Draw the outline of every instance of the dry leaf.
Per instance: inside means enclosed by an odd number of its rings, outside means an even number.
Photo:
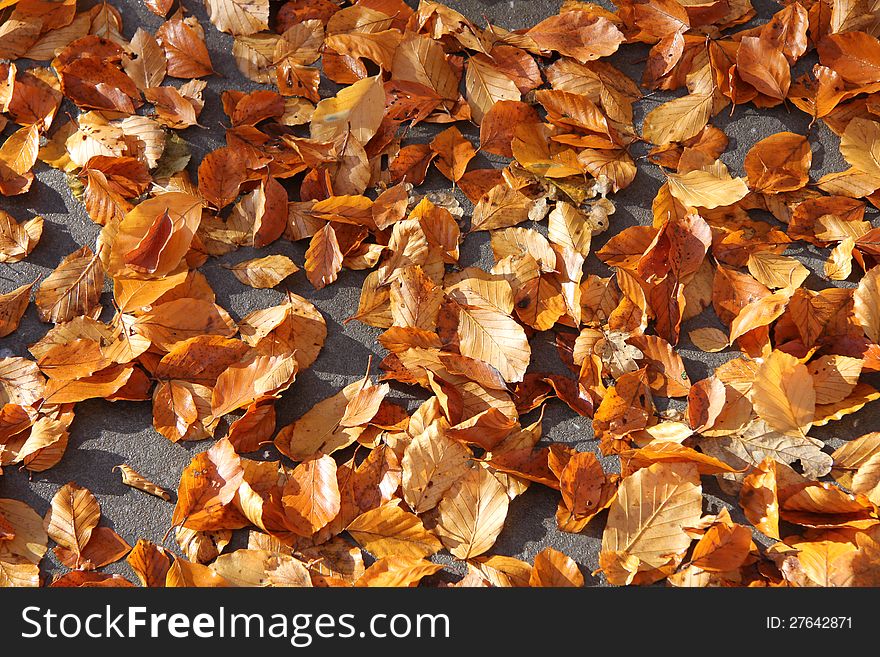
[[[684,532],[684,528],[694,526],[701,516],[701,489],[695,465],[686,464],[665,464],[659,463],[638,471],[622,481],[615,500],[611,505],[602,543],[602,554],[621,554],[638,559],[637,573],[642,572],[653,578],[651,571],[680,561],[691,542],[691,538]]]
[[[417,558],[429,557],[441,549],[440,541],[431,533],[426,530],[417,516],[402,509],[396,504],[386,504],[376,509],[370,510],[357,517],[346,529],[363,548],[380,559],[385,557],[398,556]]]
[[[227,266],[242,283],[258,289],[271,288],[276,286],[289,276],[300,269],[287,257],[282,255],[270,255],[264,257],[240,262],[235,265]]]
[[[30,301],[30,294],[35,282],[23,285],[8,293],[4,294],[0,294],[0,337],[6,337],[17,329],[20,321],[25,312]]]
[[[489,471],[481,467],[475,467],[451,487],[438,506],[438,522],[437,531],[444,546],[455,556],[461,559],[468,559],[486,552],[494,543],[504,524],[508,509],[508,498],[505,489]]]
[[[809,374],[809,370],[795,358],[783,352],[774,350],[758,368],[750,396],[758,415],[773,428],[787,435],[796,436],[806,436],[813,422],[816,405],[816,394],[813,381]]]
[[[121,473],[123,484],[133,487],[170,502],[171,498],[170,494],[162,488],[152,482],[126,464],[121,464],[113,468],[114,472],[118,468]]]
[[[555,549],[547,547],[535,556],[534,565],[530,574],[529,585],[537,587],[584,587],[584,578],[577,565],[571,558]]]

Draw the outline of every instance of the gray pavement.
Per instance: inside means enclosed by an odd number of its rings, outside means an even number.
[[[173,444],[152,429],[151,404],[97,400],[78,404],[67,453],[59,465],[41,474],[7,468],[0,478],[0,496],[24,500],[43,515],[59,486],[73,480],[95,492],[101,504],[105,522],[131,543],[143,537],[160,543],[170,523],[172,505],[124,486],[111,468],[124,461],[165,488],[175,491],[180,473],[195,453],[208,449],[209,441]],[[365,272],[343,271],[337,283],[315,293],[301,271],[287,280],[290,290],[311,300],[325,316],[329,335],[320,356],[309,370],[302,372],[277,404],[279,428],[294,420],[316,403],[362,375],[369,355],[378,363],[385,351],[375,342],[379,331],[355,321],[342,324],[355,310]],[[71,195],[64,175],[38,164],[36,181],[28,195],[0,199],[0,206],[20,220],[38,213],[46,219],[42,240],[27,261],[0,269],[0,293],[46,275],[62,258],[82,245],[94,246],[98,229]],[[492,552],[531,560],[543,547],[552,546],[571,556],[581,565],[590,586],[603,583],[588,573],[596,569],[604,515],[577,536],[557,531],[554,515],[559,494],[536,484],[512,503],[506,525]],[[207,42],[218,76],[207,78],[206,105],[199,122],[206,128],[190,128],[179,133],[193,146],[192,174],[202,155],[223,145],[225,119],[218,99],[223,90],[260,88],[239,74],[231,55],[232,39],[209,24],[201,1],[185,0],[186,7],[206,25]],[[730,145],[722,158],[734,175],[743,175],[742,163],[747,150],[759,139],[784,129],[807,134],[809,119],[802,112],[784,105],[768,111],[740,105],[730,116],[728,108],[712,121],[730,136]],[[276,290],[254,290],[243,285],[220,263],[234,263],[268,253],[284,253],[302,265],[306,244],[280,240],[260,252],[245,247],[220,259],[211,259],[202,269],[215,289],[218,302],[237,319],[258,308],[279,304],[284,294]],[[559,11],[559,1],[509,0],[450,0],[447,4],[482,25],[482,16],[508,29],[528,27]],[[617,209],[609,231],[594,241],[594,251],[625,226],[651,223],[651,203],[662,180],[659,170],[642,159],[635,183],[612,197]],[[544,416],[545,439],[567,443],[582,449],[596,449],[588,419],[577,417],[559,402],[551,402]],[[843,440],[880,428],[880,402],[876,402],[852,417],[813,430],[810,434],[827,442],[830,450]],[[844,169],[835,135],[819,124],[809,131],[814,151],[812,177]],[[0,341],[2,354],[28,356],[27,347],[45,334],[49,326],[38,321],[35,307],[30,305],[18,331]],[[679,348],[692,381],[703,378],[735,353],[707,354],[693,348],[685,338]],[[153,32],[163,20],[146,10],[141,0],[110,0],[123,13],[125,37],[130,38],[139,25]],[[487,233],[469,235],[462,248],[462,265],[492,266]],[[639,81],[647,48],[627,45],[609,61]],[[533,370],[564,371],[548,336],[533,340]],[[814,272],[821,272],[825,253],[812,246],[790,250]],[[724,496],[708,482],[710,512],[725,504],[740,519],[735,500]],[[655,94],[636,105],[637,122],[658,103],[670,98],[671,94]],[[684,325],[682,335],[700,325],[722,326],[710,310]],[[394,384],[392,397],[403,403],[419,399],[420,390]],[[755,1],[761,23],[781,7],[766,0]],[[63,572],[50,551],[43,563],[47,573]],[[427,189],[448,189],[448,182],[436,175],[426,182]],[[594,255],[586,264],[590,273],[608,273]],[[830,283],[814,275],[805,283],[816,290]],[[133,576],[123,561],[105,570]],[[468,213],[472,207],[461,194],[457,195]],[[877,226],[877,213],[869,209],[868,218]],[[616,459],[605,459],[606,469],[614,469]],[[271,448],[260,456],[278,458]],[[798,74],[813,63],[798,64]],[[165,546],[177,549],[170,538]],[[832,283],[852,287],[853,282]]]

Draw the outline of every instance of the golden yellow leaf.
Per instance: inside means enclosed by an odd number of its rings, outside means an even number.
[[[13,534],[12,538],[5,540],[0,540],[0,560],[14,562],[19,559],[23,559],[35,565],[39,563],[47,551],[48,535],[44,526],[43,519],[31,508],[23,502],[12,499],[0,499],[0,515],[11,528]]]
[[[859,382],[848,396],[840,401],[816,406],[815,418],[813,422],[813,426],[823,426],[829,422],[837,420],[861,410],[868,403],[880,399],[880,391],[868,384]]]
[[[849,164],[860,171],[870,174],[876,178],[880,178],[880,123],[856,116],[847,125],[840,142],[840,152]]]
[[[832,250],[827,261],[824,263],[824,272],[827,277],[832,280],[845,280],[852,274],[852,255],[855,244],[855,239],[850,236],[844,239],[836,246]]]
[[[492,188],[475,206],[471,220],[471,231],[490,230],[514,226],[527,220],[534,205],[533,201],[523,194],[503,183]]]
[[[343,416],[339,421],[341,427],[356,427],[370,422],[376,415],[379,410],[384,399],[390,391],[390,387],[386,382],[376,386],[366,377],[362,381],[360,386],[348,401]]]
[[[789,288],[794,289],[800,287],[809,275],[809,270],[795,258],[777,254],[770,251],[756,251],[749,255],[747,266],[752,276],[761,283],[771,289],[782,288]]]
[[[825,540],[827,541],[798,541],[792,543],[792,547],[798,550],[796,557],[808,578],[812,581],[812,585],[827,587],[833,585],[833,581],[839,577],[836,566],[838,560],[856,551],[856,546],[850,543]]]
[[[442,564],[432,563],[424,559],[399,556],[380,558],[366,570],[357,581],[355,585],[359,587],[415,587],[422,578],[435,574],[443,568]]]
[[[361,145],[367,144],[381,124],[385,102],[385,94],[381,76],[375,76],[360,80],[338,92],[334,98],[325,99],[318,103],[312,116],[311,127],[311,139],[323,141],[332,141],[350,134]]]
[[[816,394],[812,378],[807,367],[799,362],[798,359],[782,351],[774,350],[759,367],[750,394],[750,398],[758,415],[777,431],[792,436],[805,436],[812,425],[816,410]]]
[[[491,59],[485,55],[477,54],[469,59],[465,79],[467,94],[467,99],[471,109],[472,118],[477,124],[481,123],[483,118],[497,101],[519,101],[521,97],[520,92],[515,83],[492,63]]]
[[[742,199],[749,191],[744,179],[717,175],[713,172],[702,170],[696,170],[683,174],[668,174],[667,179],[670,193],[685,205],[701,208],[712,209],[731,205]]]
[[[864,330],[866,335],[871,341],[876,343],[880,342],[880,264],[865,273],[859,282],[858,286],[854,293],[854,313],[857,320]]]
[[[838,402],[848,396],[858,382],[862,369],[862,359],[837,355],[827,355],[818,358],[808,363],[808,369],[813,379],[813,383],[816,394],[816,404],[828,404]]]
[[[416,82],[429,88],[444,100],[453,101],[459,97],[458,80],[440,44],[429,37],[410,33],[406,35],[396,50],[391,69],[392,79]]]
[[[858,471],[859,467],[880,451],[880,432],[872,432],[846,442],[832,454],[834,465],[830,473],[840,485],[852,489],[852,480],[854,473]]]
[[[271,288],[276,286],[289,276],[300,269],[287,256],[275,254],[259,258],[253,259],[241,262],[234,265],[224,265],[233,272],[237,279],[246,285],[260,289]]]
[[[790,288],[779,292],[762,297],[745,305],[731,322],[731,331],[729,339],[731,343],[747,333],[757,328],[769,325],[781,316],[785,310],[790,298]]]
[[[364,383],[363,379],[350,384],[334,395],[316,404],[297,420],[281,429],[275,439],[275,446],[285,455],[295,460],[304,460],[318,453],[330,454],[353,443],[363,431],[363,427],[345,427],[341,423],[349,403],[353,399]]]
[[[211,21],[219,30],[235,35],[247,36],[268,28],[269,12],[269,0],[204,0]]]
[[[466,447],[457,441],[447,438],[435,422],[418,435],[414,437],[405,450],[401,461],[402,469],[402,487],[404,499],[415,512],[420,514],[435,507],[450,487],[467,473],[470,453]]]
[[[651,110],[645,117],[643,128],[643,137],[656,145],[661,145],[671,142],[681,142],[697,135],[706,125],[713,112],[714,98],[712,93],[692,93],[667,102]]]
[[[853,476],[851,489],[856,493],[864,494],[875,505],[880,504],[880,454],[875,454],[860,464],[858,469]]]
[[[220,555],[209,567],[232,586],[247,587],[270,587],[274,586],[291,587],[312,587],[309,572],[304,563],[289,555],[261,549],[241,549]]]
[[[41,238],[43,227],[43,218],[38,216],[19,224],[14,218],[4,211],[0,209],[0,263],[13,263],[21,261],[31,253]]]
[[[282,502],[286,520],[292,531],[304,537],[309,537],[329,523],[340,512],[340,494],[336,475],[337,467],[333,457],[324,455],[303,462],[294,469],[284,486]]]
[[[411,266],[400,270],[394,281],[390,284],[390,310],[395,326],[418,328],[432,331],[437,325],[438,316],[443,298],[442,290],[429,278],[419,266]]]
[[[530,348],[523,329],[509,316],[515,305],[509,283],[501,279],[459,285],[448,291],[448,297],[457,305],[459,350],[462,355],[484,361],[495,367],[508,382],[521,381],[530,360]]]
[[[210,567],[197,563],[190,562],[176,557],[168,571],[165,582],[165,587],[226,587],[231,584]]]
[[[438,506],[438,520],[437,531],[443,544],[452,554],[460,559],[468,559],[482,554],[492,547],[503,526],[507,515],[509,500],[504,486],[484,467],[475,467],[448,490]]]
[[[684,528],[694,526],[699,520],[702,513],[702,492],[696,466],[689,464],[671,463],[659,463],[638,471],[621,482],[616,498],[611,505],[602,541],[602,553],[620,553],[638,558],[640,571],[658,569],[669,564],[680,562],[691,542],[691,537],[684,532]]]
[[[427,530],[417,516],[400,508],[397,504],[389,503],[363,513],[348,525],[346,529],[352,537],[366,550],[379,558],[398,556],[417,558],[429,557],[441,549],[442,545],[435,535]]]
[[[0,558],[0,588],[11,587],[36,587],[40,586],[39,567],[35,564],[31,563],[20,557],[12,557],[8,559]]]

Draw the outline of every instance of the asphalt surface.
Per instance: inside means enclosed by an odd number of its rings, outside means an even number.
[[[60,464],[41,474],[6,468],[0,479],[0,496],[23,500],[44,515],[56,490],[70,480],[90,489],[100,500],[105,522],[132,544],[140,537],[161,543],[169,525],[173,505],[124,486],[111,468],[125,462],[167,489],[175,491],[180,474],[195,453],[208,449],[210,442],[171,443],[152,429],[151,403],[92,401],[77,404],[68,450]],[[329,335],[319,358],[277,402],[278,427],[286,425],[321,400],[363,375],[369,355],[374,355],[374,367],[386,352],[375,342],[379,331],[355,321],[343,323],[356,309],[365,272],[343,271],[336,283],[316,293],[300,271],[286,281],[292,291],[312,301],[325,316]],[[36,181],[28,195],[0,199],[0,207],[20,220],[40,213],[46,220],[42,240],[27,261],[0,268],[0,293],[47,275],[63,257],[85,244],[93,248],[98,229],[70,193],[65,176],[38,163]],[[534,484],[527,493],[514,500],[504,529],[492,551],[531,561],[536,553],[549,545],[573,557],[581,566],[589,585],[602,585],[602,578],[589,575],[596,568],[604,516],[593,522],[581,535],[558,532],[554,517],[559,493]],[[792,106],[760,111],[748,105],[726,110],[712,122],[727,133],[731,143],[722,158],[734,175],[741,175],[744,156],[756,141],[784,129],[809,135],[814,151],[812,178],[846,168],[839,152],[837,138],[821,124],[808,129],[809,118]],[[217,75],[207,79],[206,104],[198,126],[179,132],[192,148],[191,174],[204,154],[224,145],[225,118],[218,99],[223,90],[261,88],[240,75],[231,56],[232,38],[210,26],[201,1],[187,0],[184,4],[206,26],[207,42]],[[257,290],[244,286],[220,263],[234,263],[269,253],[284,253],[302,265],[306,244],[280,240],[260,251],[244,248],[219,259],[211,259],[202,269],[214,288],[218,302],[237,319],[254,310],[282,302],[283,293],[276,290]],[[482,25],[483,18],[508,29],[526,28],[557,12],[561,3],[527,0],[450,0],[447,4]],[[614,234],[629,225],[651,223],[651,203],[662,181],[659,169],[642,159],[635,183],[612,198],[617,208],[608,231],[593,242],[596,251]],[[543,427],[546,440],[565,442],[583,450],[596,450],[589,419],[577,417],[560,402],[551,402],[545,413]],[[710,309],[684,325],[679,350],[692,381],[701,379],[739,352],[708,354],[695,349],[687,340],[687,332],[699,326],[722,326]],[[831,450],[843,440],[880,428],[880,403],[875,402],[847,419],[814,429],[810,434],[827,442]],[[30,305],[17,332],[0,340],[1,355],[29,356],[27,347],[43,336],[50,326],[39,322],[35,307]],[[163,21],[145,9],[142,0],[110,0],[123,13],[125,37],[130,38],[139,26],[153,32]],[[487,233],[471,234],[462,245],[462,265],[492,266]],[[549,333],[533,340],[533,370],[563,372]],[[638,81],[647,49],[641,46],[625,46],[610,61]],[[704,477],[708,513],[727,505],[736,518],[741,518],[737,505]],[[814,272],[821,272],[826,252],[809,245],[789,250]],[[672,94],[653,94],[636,105],[637,122],[658,103],[671,98]],[[418,403],[419,389],[395,385],[391,397],[403,403]],[[757,23],[765,22],[780,6],[766,0],[756,0]],[[853,282],[830,283],[813,274],[806,283],[807,287],[854,286]],[[42,564],[47,574],[64,572],[50,551]],[[587,262],[587,272],[608,275],[605,266],[592,255]],[[428,179],[425,189],[448,189],[448,181],[437,176]],[[133,577],[124,561],[105,569]],[[277,458],[274,449],[251,457]],[[800,62],[795,71],[799,75],[813,63]],[[468,214],[471,206],[461,194],[456,194]],[[615,459],[605,459],[606,470],[615,468]],[[877,213],[869,209],[868,217],[877,226]],[[415,139],[429,139],[429,133],[416,133]],[[243,545],[242,531],[232,545]],[[177,550],[171,538],[164,545]]]

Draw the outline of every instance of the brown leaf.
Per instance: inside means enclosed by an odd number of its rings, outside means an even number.
[[[170,494],[162,488],[145,477],[126,464],[121,464],[114,467],[113,470],[119,469],[124,484],[148,493],[170,502],[171,498]]]
[[[583,587],[585,583],[583,575],[575,562],[565,554],[548,546],[536,555],[529,579],[529,585],[535,587]]]
[[[71,481],[61,488],[54,496],[44,522],[47,534],[62,548],[73,552],[73,560],[78,568],[83,558],[83,552],[90,541],[101,516],[100,508],[93,494]]]
[[[526,32],[542,50],[552,50],[583,63],[613,54],[624,39],[623,35],[612,22],[605,18],[592,16],[589,12],[575,11],[568,11],[544,20]]]
[[[243,478],[244,473],[238,456],[227,439],[221,439],[210,449],[195,456],[182,474],[178,494],[178,499],[172,518],[172,524],[199,530],[214,529],[218,519],[221,521],[225,507],[230,504]]]
[[[569,459],[560,476],[560,491],[566,506],[575,517],[591,513],[598,504],[602,495],[602,489],[605,482],[605,475],[599,462],[595,455],[590,452],[578,452]]]
[[[39,241],[42,234],[43,224],[43,217],[35,217],[21,224],[17,223],[8,213],[0,210],[0,263],[13,263],[21,261],[31,253]]]
[[[150,311],[140,316],[133,325],[135,332],[149,339],[154,346],[168,352],[179,342],[202,335],[216,335],[229,338],[237,332],[237,328],[232,319],[220,306],[202,299],[181,298],[154,306]]]
[[[426,530],[418,517],[402,509],[397,504],[386,504],[375,509],[367,511],[356,518],[346,529],[357,542],[366,550],[379,558],[398,556],[413,558],[427,558],[441,549],[441,543],[433,534]]]
[[[4,294],[0,294],[0,338],[5,337],[14,332],[18,327],[21,319],[25,312],[30,301],[30,293],[36,281],[31,283],[23,285],[8,293]]]
[[[323,228],[315,233],[306,252],[306,258],[304,266],[308,279],[316,289],[321,289],[335,281],[342,266],[343,255],[338,242],[335,230],[329,221]]]
[[[188,18],[174,18],[162,24],[157,30],[156,35],[165,52],[168,61],[167,70],[169,76],[182,78],[194,78],[213,74],[213,69],[210,57],[204,39],[204,31],[194,17]]]
[[[58,267],[45,279],[40,284],[34,299],[42,321],[57,323],[69,321],[78,316],[90,314],[98,307],[104,279],[104,269],[98,257],[86,246],[62,259]]]
[[[167,574],[170,567],[170,559],[164,548],[144,539],[140,539],[128,555],[127,560],[128,564],[135,572],[141,582],[142,586],[152,588],[165,586]]]
[[[746,82],[754,87],[757,91],[774,99],[782,100],[786,97],[791,81],[791,74],[789,64],[784,55],[767,40],[757,37],[745,37],[741,40],[736,59],[736,72]]]
[[[838,34],[829,34],[816,45],[821,63],[833,69],[842,77],[853,84],[862,85],[869,84],[880,81],[880,44],[876,37],[862,32],[856,31]]]
[[[246,176],[244,164],[234,149],[227,147],[210,152],[203,160],[198,169],[199,181],[199,193],[218,210],[233,202],[238,195],[240,186],[245,180]]]
[[[753,190],[764,193],[775,193],[798,190],[809,181],[809,171],[812,160],[812,153],[806,137],[790,132],[781,132],[759,141],[747,153],[744,164],[749,186]]]
[[[469,162],[475,155],[475,151],[470,141],[464,138],[459,130],[454,126],[438,134],[430,143],[431,148],[439,156],[433,161],[441,173],[453,182],[457,182],[464,174]]]
[[[716,524],[709,528],[694,548],[691,563],[695,566],[710,572],[723,572],[735,570],[742,566],[753,544],[751,531],[747,527],[740,525]]]
[[[92,533],[90,539],[81,553],[58,546],[54,551],[60,562],[70,568],[81,568],[85,570],[97,569],[118,561],[127,555],[131,549],[130,545],[112,529],[108,527],[96,527]]]
[[[284,487],[282,500],[286,521],[292,531],[302,536],[309,537],[329,523],[340,512],[340,495],[336,475],[336,464],[332,457],[325,455],[303,462],[294,469]]]
[[[261,398],[273,396],[285,390],[293,383],[297,370],[296,360],[290,355],[282,355],[270,356],[253,354],[253,356],[233,365],[220,374],[214,387],[212,397],[212,414],[217,418],[230,412],[249,405]]]

